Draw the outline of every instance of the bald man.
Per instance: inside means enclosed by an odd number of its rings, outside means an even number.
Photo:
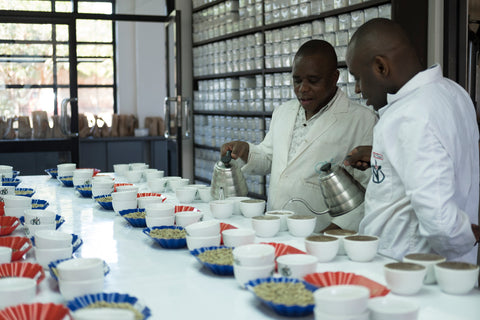
[[[231,149],[233,158],[241,158],[246,164],[242,169],[245,174],[271,175],[267,203],[268,210],[286,209],[301,214],[313,214],[301,202],[294,202],[286,206],[287,202],[292,198],[302,198],[313,208],[318,211],[326,210],[319,183],[318,171],[321,165],[330,162],[334,164],[342,163],[343,159],[352,148],[360,144],[371,144],[373,127],[376,121],[376,115],[368,109],[349,100],[343,92],[336,86],[339,75],[337,68],[337,57],[333,48],[329,43],[322,40],[311,40],[301,46],[295,56],[292,71],[293,86],[297,99],[289,101],[275,108],[268,133],[263,141],[258,145],[240,141],[235,141],[224,144],[221,149],[222,155]],[[357,229],[363,215],[363,206],[355,211],[333,219],[327,215],[317,216],[316,232],[329,228]],[[353,173],[355,178],[366,184],[369,179],[369,174],[355,169]]]
[[[360,233],[380,236],[379,252],[397,259],[402,259],[405,254],[419,252],[440,254],[450,260],[458,260],[476,263],[476,239],[472,230],[472,224],[478,224],[479,180],[479,136],[474,107],[468,93],[456,83],[442,76],[441,66],[436,65],[424,71],[413,46],[400,26],[388,19],[373,19],[361,26],[352,37],[347,49],[347,65],[356,82],[356,89],[379,114],[379,120],[374,129],[373,147],[358,147],[346,158],[345,163],[360,169],[371,167],[372,177],[367,187],[365,205],[365,216],[360,225]]]

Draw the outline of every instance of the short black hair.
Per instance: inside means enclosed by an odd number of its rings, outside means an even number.
[[[323,40],[315,39],[314,40],[310,40],[301,45],[295,55],[295,60],[298,57],[316,55],[322,55],[326,60],[326,61],[332,65],[332,67],[337,68],[337,56],[334,47],[328,42]]]

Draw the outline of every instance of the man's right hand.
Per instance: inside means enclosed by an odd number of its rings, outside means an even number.
[[[349,153],[344,160],[344,165],[347,166],[351,166],[356,169],[364,171],[365,170],[369,168],[370,168],[370,161],[372,150],[372,146],[358,146]]]
[[[221,148],[221,156],[224,156],[228,150],[232,151],[231,155],[233,159],[241,158],[244,162],[248,162],[249,149],[249,145],[247,142],[241,141],[234,141],[223,144]]]

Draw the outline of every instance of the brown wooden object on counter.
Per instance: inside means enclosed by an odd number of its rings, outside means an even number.
[[[19,116],[18,119],[18,128],[17,137],[20,139],[30,139],[32,136],[32,130],[30,122],[30,118],[27,116]]]
[[[46,111],[34,111],[32,112],[33,134],[33,138],[38,139],[46,139],[49,132],[50,127],[49,126],[48,120],[48,116]]]

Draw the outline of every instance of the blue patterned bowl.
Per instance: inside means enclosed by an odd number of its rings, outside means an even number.
[[[111,194],[107,194],[109,195],[103,195],[95,196],[94,198],[97,203],[103,208],[106,210],[113,210],[112,198]]]
[[[209,247],[206,247],[195,249],[189,252],[197,259],[197,260],[213,273],[219,275],[233,275],[233,265],[226,265],[214,264],[206,262],[203,261],[198,258],[198,255],[206,251],[212,250],[223,249],[228,249],[232,250],[232,248],[231,247],[221,246],[213,246]]]
[[[171,239],[163,238],[159,238],[151,236],[150,233],[152,230],[161,229],[166,229],[185,230],[183,227],[179,226],[158,226],[160,227],[155,227],[143,229],[143,233],[147,235],[161,246],[164,248],[169,249],[173,249],[184,248],[186,245],[186,239],[185,237],[181,238]]]
[[[134,227],[140,227],[145,228],[146,226],[146,219],[144,218],[133,218],[125,217],[125,215],[136,212],[145,212],[145,209],[135,208],[137,209],[131,209],[123,210],[119,211],[119,214],[123,217]]]
[[[79,185],[75,186],[75,188],[80,194],[83,197],[91,198],[92,196],[92,186],[91,184],[88,184],[84,185]]]
[[[273,302],[260,297],[255,293],[254,288],[258,285],[265,283],[302,283],[308,291],[313,292],[318,288],[304,281],[295,278],[279,277],[271,277],[267,278],[256,279],[248,282],[245,285],[248,290],[255,294],[256,298],[266,305],[279,315],[291,317],[299,317],[306,316],[312,314],[315,305],[314,303],[306,305],[288,305],[276,303]],[[312,298],[313,301],[313,295]]]
[[[117,308],[123,308],[134,309],[136,314],[136,319],[147,319],[151,316],[151,312],[149,308],[138,302],[137,298],[127,294],[115,293],[99,293],[97,294],[92,294],[74,298],[74,299],[67,302],[67,307],[73,312],[74,312],[80,309],[85,308],[94,303],[99,302],[103,302],[112,307]],[[126,304],[131,305],[126,307]]]
[[[36,191],[32,188],[16,188],[15,191],[15,195],[20,196],[32,197],[35,192]]]
[[[49,205],[48,201],[39,199],[32,199],[32,209],[38,209],[42,210],[47,208]]]
[[[50,178],[52,178],[56,179],[57,177],[57,172],[58,174],[57,168],[51,168],[49,169],[45,169],[44,171],[52,177]]]
[[[66,188],[67,187],[73,187],[73,176],[61,176],[63,177],[58,177],[58,180],[60,180]]]
[[[2,178],[2,185],[5,186],[13,186],[17,187],[20,184],[21,180],[17,178]]]

